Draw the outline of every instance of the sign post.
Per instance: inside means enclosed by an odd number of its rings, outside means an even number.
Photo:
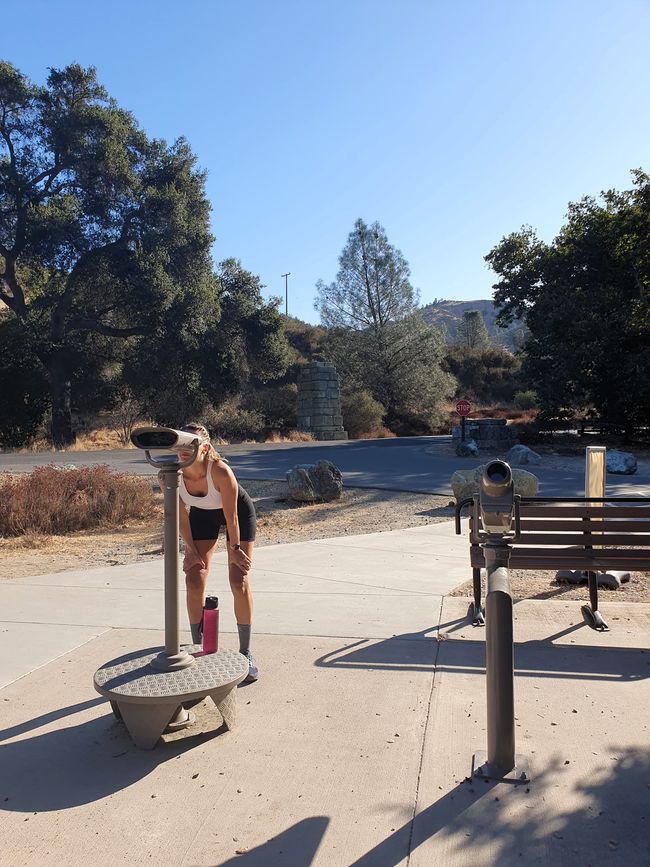
[[[465,442],[465,419],[470,413],[471,409],[471,405],[469,401],[465,399],[461,399],[456,404],[456,412],[461,418],[461,441]]]
[[[585,498],[605,499],[606,475],[606,448],[602,446],[588,446],[586,450],[585,479]],[[607,625],[598,611],[598,573],[594,571],[587,571],[587,575],[591,608],[582,605],[582,610],[593,622],[598,629],[607,629]],[[598,533],[598,528],[599,519],[591,517],[586,519],[588,531],[593,534]]]

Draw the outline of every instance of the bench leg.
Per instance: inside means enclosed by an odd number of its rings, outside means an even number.
[[[485,621],[484,614],[481,605],[481,570],[477,568],[473,568],[473,588],[474,600],[470,607],[471,611],[472,621],[473,626],[485,626]]]
[[[584,604],[581,608],[584,620],[590,627],[600,631],[606,631],[609,629],[608,625],[601,615],[598,609],[598,577],[596,572],[587,571],[590,600],[590,606]]]
[[[129,734],[136,747],[145,750],[150,750],[154,748],[168,723],[175,713],[178,706],[176,702],[161,704],[149,704],[145,705],[119,702],[118,707]]]
[[[230,683],[224,687],[218,688],[209,694],[212,699],[223,719],[223,722],[228,730],[232,730],[236,726],[237,718],[237,691]]]

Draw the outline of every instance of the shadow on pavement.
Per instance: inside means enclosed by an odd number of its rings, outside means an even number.
[[[0,744],[4,741],[68,716],[89,709],[107,701],[103,697],[98,697],[87,701],[54,710],[40,716],[8,728],[0,730]]]
[[[420,858],[418,864],[435,863],[437,855],[444,864],[497,864],[501,867],[525,863],[550,864],[588,864],[594,867],[617,864],[639,865],[650,863],[650,837],[645,824],[650,816],[648,785],[650,778],[650,755],[647,751],[625,749],[618,751],[616,764],[605,766],[600,772],[583,775],[564,795],[566,807],[556,802],[552,815],[544,797],[550,801],[566,770],[563,758],[555,757],[544,770],[534,772],[531,786],[514,786],[466,779],[447,794],[417,814],[414,819],[353,863],[350,867],[393,867],[403,862],[406,842],[409,858],[422,845],[438,836],[440,848],[430,849],[431,859]]]
[[[398,635],[382,641],[364,639],[319,657],[314,664],[318,667],[383,670],[427,671],[485,675],[485,641],[445,637],[438,632],[436,626],[421,632]],[[639,681],[650,677],[650,654],[643,648],[616,647],[604,643],[599,646],[554,644],[552,640],[587,626],[581,624],[541,640],[514,643],[515,676],[606,681]],[[469,627],[468,621],[460,621]]]
[[[277,864],[283,867],[308,867],[312,864],[329,824],[329,818],[322,816],[316,816],[303,820],[259,846],[218,864],[213,867],[230,867],[236,865],[243,865],[243,867],[270,867]]]
[[[116,720],[104,699],[94,700],[54,711],[5,730],[1,733],[4,740],[104,702],[108,713],[76,725],[64,727],[28,738],[3,744],[0,750],[0,809],[22,812],[46,812],[66,809],[93,802],[126,788],[148,775],[158,766],[227,731],[224,725],[211,730],[161,742],[151,751],[142,751],[135,748],[124,726]],[[215,708],[215,725],[221,719]]]

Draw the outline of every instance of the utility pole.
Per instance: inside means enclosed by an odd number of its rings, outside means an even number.
[[[290,276],[291,272],[287,272],[286,274],[280,275],[285,278],[285,316],[288,316],[288,276]]]

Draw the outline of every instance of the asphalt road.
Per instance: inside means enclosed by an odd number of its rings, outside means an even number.
[[[451,495],[449,480],[454,470],[474,466],[488,458],[463,459],[438,452],[441,445],[449,442],[451,437],[413,437],[392,439],[318,443],[291,443],[236,445],[219,447],[240,479],[284,479],[287,471],[298,464],[313,463],[324,458],[332,462],[343,472],[345,485],[353,486]],[[0,455],[0,472],[27,472],[35,467],[51,463],[60,464],[89,465],[104,463],[119,471],[145,475],[154,472],[141,453],[132,449],[114,451],[92,452],[55,452]],[[539,496],[584,496],[584,459],[574,458],[567,469],[553,469],[543,465],[529,468],[540,480]],[[650,463],[640,461],[637,473],[631,476],[607,475],[607,494],[619,496],[650,496]]]

